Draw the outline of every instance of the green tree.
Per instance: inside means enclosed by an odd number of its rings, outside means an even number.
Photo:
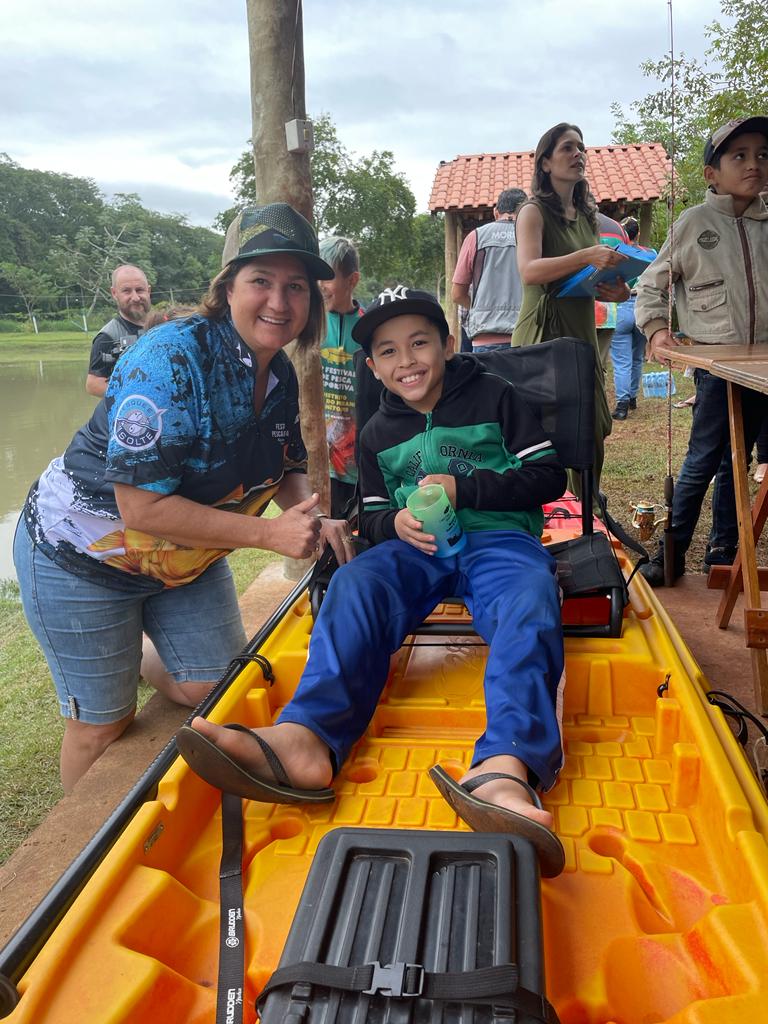
[[[721,12],[732,24],[716,21],[704,28],[705,37],[710,41],[702,63],[681,53],[675,60],[675,136],[674,141],[677,205],[701,202],[705,189],[701,164],[704,142],[712,130],[731,119],[764,112],[768,107],[768,6],[764,0],[721,0]],[[626,115],[620,104],[612,104],[615,119],[614,142],[660,141],[669,153],[673,152],[671,83],[673,67],[670,54],[659,59],[645,61],[639,66],[645,75],[660,82],[662,87],[630,105],[630,114]]]
[[[327,211],[335,195],[344,188],[345,175],[352,165],[351,158],[338,138],[335,126],[327,113],[323,113],[313,122],[314,148],[310,157],[313,191],[314,219],[317,230],[321,236],[331,232],[332,224],[328,217]],[[214,223],[223,232],[242,206],[258,204],[259,200],[256,188],[254,163],[250,141],[248,146],[230,172],[229,178],[235,201],[234,206],[219,214]]]
[[[442,261],[443,242],[433,224],[428,229],[415,216],[415,198],[403,174],[395,170],[393,152],[376,151],[356,159],[348,152],[340,141],[330,116],[324,112],[314,123],[315,148],[311,156],[315,224],[320,236],[338,234],[352,238],[359,247],[363,279],[361,292],[369,294],[398,280],[414,281],[413,273],[433,289],[437,278],[436,262]],[[248,148],[229,173],[237,206],[219,215],[216,223],[223,228],[232,218],[240,206],[257,203],[252,154]]]
[[[54,300],[56,291],[53,281],[44,273],[39,272],[29,267],[22,266],[11,262],[1,262],[0,267],[0,278],[4,279],[16,293],[22,302],[31,324],[35,314]]]
[[[79,229],[92,222],[103,207],[103,199],[93,181],[68,175],[23,168],[4,153],[0,155],[0,249],[5,259],[27,267],[39,266],[45,258],[54,236],[62,233],[72,240]]]
[[[184,216],[162,214],[145,208],[136,194],[118,194],[107,202],[92,180],[22,168],[5,154],[0,154],[0,252],[7,263],[47,275],[51,295],[58,290],[66,307],[73,303],[88,311],[111,303],[109,292],[111,271],[122,262],[137,263],[147,273],[157,298],[182,302],[196,302],[220,267],[222,236],[208,229],[189,225]],[[8,288],[0,297],[0,312],[12,312],[18,308],[19,292]]]
[[[345,235],[355,240],[359,249],[361,266],[366,275],[385,285],[394,284],[404,276],[412,241],[412,224],[415,211],[415,198],[403,175],[394,171],[394,156],[390,151],[375,152],[353,164],[344,175],[342,188],[332,197],[326,210],[327,228],[329,233]]]
[[[403,278],[415,287],[434,292],[441,300],[445,294],[444,227],[444,215],[417,214],[412,221],[412,238],[409,251],[408,266]]]

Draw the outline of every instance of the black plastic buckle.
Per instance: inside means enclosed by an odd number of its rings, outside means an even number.
[[[373,967],[373,972],[370,989],[363,990],[363,994],[375,995],[380,993],[394,997],[417,997],[422,994],[425,974],[423,966],[401,962],[383,966],[378,962],[373,962],[366,965]],[[407,971],[418,972],[416,979],[416,984],[407,990],[405,988]]]

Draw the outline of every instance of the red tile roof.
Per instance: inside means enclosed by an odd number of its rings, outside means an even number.
[[[450,210],[492,208],[500,192],[506,188],[518,187],[530,192],[534,153],[530,151],[513,153],[491,153],[459,156],[449,162],[443,162],[437,170],[429,202],[431,212]],[[657,142],[640,144],[587,147],[587,177],[597,201],[645,201],[658,199],[662,194],[669,170],[669,161],[663,146]]]

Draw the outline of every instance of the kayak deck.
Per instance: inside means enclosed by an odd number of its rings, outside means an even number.
[[[768,806],[720,711],[707,704],[699,669],[644,581],[634,580],[621,639],[567,639],[563,726],[566,761],[557,785],[543,798],[567,853],[564,874],[542,882],[545,972],[549,997],[564,1024],[726,1024],[764,1020],[768,983]],[[141,807],[20,981],[21,1000],[8,1022],[134,1024],[151,1020],[207,1022],[214,1019],[218,954],[218,867],[221,849],[219,795],[177,759],[158,785],[157,797]],[[484,727],[483,676],[485,646],[479,638],[440,640],[415,637],[395,655],[388,683],[370,726],[335,782],[337,802],[309,809],[245,802],[245,858],[246,982],[243,1019],[255,1021],[254,1000],[277,964],[316,848],[328,830],[345,827],[465,830],[425,774],[437,762],[456,775],[467,768],[475,739]],[[274,685],[265,682],[258,664],[247,665],[208,716],[214,721],[269,725],[292,694],[304,665],[312,625],[306,594],[300,594],[260,650],[275,671]],[[440,605],[435,614],[450,619],[451,607]]]

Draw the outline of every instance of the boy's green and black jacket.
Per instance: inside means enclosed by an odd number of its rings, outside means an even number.
[[[459,354],[447,362],[442,395],[430,413],[418,413],[397,396],[385,390],[378,411],[363,428],[360,438],[360,484],[363,513],[359,532],[373,544],[396,537],[394,518],[420,480],[428,474],[448,474],[456,478],[457,514],[465,531],[520,530],[540,537],[543,527],[542,503],[558,499],[566,488],[566,476],[553,446],[514,387],[499,376],[486,372],[477,359]]]

